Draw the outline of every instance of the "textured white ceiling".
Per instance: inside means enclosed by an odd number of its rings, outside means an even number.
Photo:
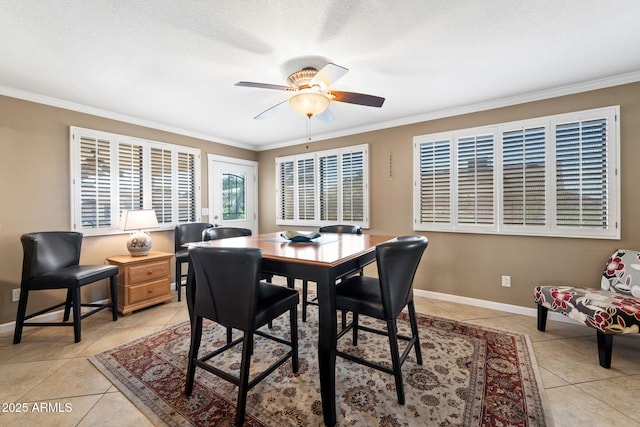
[[[285,64],[300,56],[319,55],[351,70],[330,88],[386,97],[382,109],[333,102],[330,108],[335,119],[328,123],[310,121],[313,140],[415,121],[426,117],[476,106],[513,102],[528,97],[590,87],[602,82],[640,81],[640,0],[314,0],[211,1],[163,0],[65,0],[0,0],[0,94],[25,98],[244,147],[262,149],[306,141],[307,120],[285,107],[265,120],[252,120],[255,115],[288,98],[286,92],[233,86],[240,80],[286,85]]]

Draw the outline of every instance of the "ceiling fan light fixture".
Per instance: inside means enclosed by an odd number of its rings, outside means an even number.
[[[318,115],[325,111],[329,107],[330,100],[329,96],[323,93],[312,91],[301,91],[290,97],[289,102],[290,106],[299,114],[306,117],[309,117]]]

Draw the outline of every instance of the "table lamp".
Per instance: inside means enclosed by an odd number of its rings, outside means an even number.
[[[154,209],[143,209],[141,210],[124,210],[121,219],[121,228],[126,231],[135,230],[130,235],[127,241],[127,248],[131,256],[146,256],[149,252],[152,245],[151,235],[141,230],[155,228],[159,226]]]

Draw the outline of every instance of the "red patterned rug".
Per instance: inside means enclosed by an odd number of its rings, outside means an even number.
[[[424,365],[416,365],[413,351],[403,366],[406,405],[397,404],[394,377],[340,358],[336,359],[336,397],[339,426],[552,426],[544,391],[528,336],[501,331],[426,315],[418,315]],[[233,426],[237,388],[201,369],[197,370],[194,391],[190,399],[184,396],[185,375],[191,327],[186,322],[91,357],[94,365],[107,377],[157,425]],[[316,313],[312,312],[306,323],[299,322],[300,370],[294,375],[289,361],[249,391],[245,426],[322,426],[322,418],[316,355]],[[360,334],[358,347],[353,347],[346,336],[338,344],[345,351],[356,351],[370,359],[390,361],[387,338],[364,332]],[[252,363],[252,372],[273,361],[285,349],[282,345],[257,337]],[[205,344],[218,346],[225,342],[225,330],[212,323],[206,323],[200,354],[208,349]],[[216,358],[226,369],[239,369],[239,345],[236,349]],[[270,332],[286,334],[288,323],[284,315]],[[400,322],[399,330],[406,333],[405,322]]]

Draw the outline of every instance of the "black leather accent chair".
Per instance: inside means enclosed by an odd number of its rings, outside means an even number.
[[[61,231],[28,233],[21,236],[21,241],[23,248],[23,263],[19,302],[17,312],[13,344],[21,343],[23,327],[28,326],[74,326],[74,342],[81,342],[81,320],[106,308],[112,308],[112,320],[117,321],[117,297],[116,288],[118,267],[107,265],[79,265],[83,233]],[[28,298],[31,290],[67,289],[66,301],[27,315],[26,313]],[[93,303],[81,303],[81,287],[108,278],[109,280],[111,301],[103,304]],[[62,322],[25,322],[28,320],[56,309],[65,306]],[[93,309],[81,315],[81,307],[92,307]],[[73,316],[73,322],[68,322],[71,312]]]
[[[371,362],[348,353],[337,351],[338,356],[390,374],[394,375],[398,401],[402,406],[405,402],[401,367],[412,347],[415,349],[416,361],[421,366],[422,360],[415,309],[413,301],[413,280],[421,258],[428,244],[427,238],[423,236],[404,236],[392,241],[380,244],[376,248],[376,255],[379,278],[363,276],[352,276],[336,287],[336,308],[353,312],[353,321],[337,335],[339,339],[352,329],[352,344],[357,347],[359,330],[388,336],[391,350],[392,368],[381,364]],[[411,336],[398,335],[396,320],[405,306],[408,307],[409,321],[411,328]],[[386,321],[387,330],[380,330],[359,325],[359,314]],[[400,356],[397,339],[407,341],[407,345]]]
[[[239,387],[235,425],[240,426],[244,423],[247,392],[254,386],[291,357],[293,373],[298,371],[297,305],[299,301],[298,293],[294,290],[260,281],[261,250],[257,248],[231,248],[197,247],[190,249],[191,262],[196,276],[195,299],[191,322],[192,328],[185,393],[188,397],[192,394],[196,367],[201,368]],[[254,335],[258,335],[289,346],[291,350],[282,355],[269,367],[249,380],[251,357],[253,353]],[[202,337],[203,318],[209,319],[228,329],[233,328],[243,332],[243,336],[234,340],[204,356],[197,357]],[[242,352],[239,377],[216,367],[211,359],[229,349],[242,342]],[[289,311],[290,325],[290,341],[270,335],[257,329]]]
[[[358,234],[362,234],[362,230],[360,226],[354,225],[332,225],[318,228],[320,233],[337,233]],[[308,281],[303,279],[302,288],[303,299],[302,316],[302,321],[306,323],[307,313],[307,306],[309,305],[318,306],[317,297],[308,300]],[[344,329],[346,322],[346,312],[342,312],[342,326]],[[360,275],[362,275],[362,270],[360,270]]]
[[[204,230],[213,226],[213,224],[201,222],[191,222],[177,225],[174,230],[175,269],[175,284],[178,296],[178,301],[181,301],[181,288],[186,285],[187,274],[182,272],[182,267],[184,263],[189,263],[188,253],[188,249],[182,247],[183,244],[200,241],[202,240],[202,234]],[[185,283],[182,283],[183,279],[185,279]]]

